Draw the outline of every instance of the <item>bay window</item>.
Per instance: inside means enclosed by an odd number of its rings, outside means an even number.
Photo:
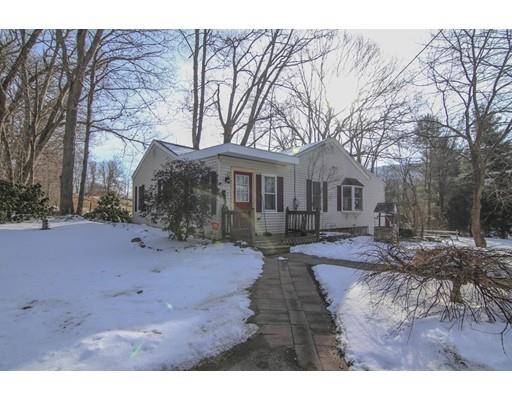
[[[349,185],[342,185],[342,211],[363,211],[363,187],[359,186]]]

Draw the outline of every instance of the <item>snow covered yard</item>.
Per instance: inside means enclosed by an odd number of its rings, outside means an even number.
[[[396,330],[403,317],[403,310],[389,300],[377,307],[367,285],[358,282],[360,271],[348,268],[330,265],[316,265],[314,269],[315,276],[326,296],[331,314],[335,320],[338,330],[338,341],[347,361],[352,364],[352,369],[373,370],[444,370],[479,369],[512,370],[512,333],[508,332],[504,337],[503,348],[499,333],[504,327],[502,323],[466,324],[461,331],[455,323],[441,322],[435,316],[416,320],[412,330],[407,326],[400,330]]]
[[[189,368],[202,359],[219,353],[248,338],[257,329],[244,321],[252,314],[246,289],[251,286],[261,272],[263,262],[261,253],[227,244],[191,244],[171,241],[160,230],[145,226],[129,224],[103,224],[77,219],[69,221],[50,221],[51,231],[40,231],[40,223],[0,225],[0,370],[101,370],[178,369]],[[130,241],[136,237],[142,239],[144,245]]]
[[[377,248],[381,248],[385,249],[387,245],[383,243],[373,241],[373,237],[369,236],[360,236],[333,242],[322,242],[300,245],[292,247],[290,251],[293,253],[298,253],[341,260],[361,262],[375,262],[376,260],[370,253]],[[435,247],[447,243],[453,244],[457,246],[474,246],[473,238],[460,237],[459,239],[445,240],[441,243],[437,242],[421,241],[422,242],[402,241],[400,244],[406,248],[413,249],[421,245],[423,247]],[[488,248],[505,248],[512,249],[512,240],[508,239],[486,238],[488,244]]]
[[[333,242],[321,242],[299,245],[291,247],[290,252],[293,253],[301,253],[321,257],[346,260],[350,261],[369,262],[375,261],[367,252],[376,246],[382,246],[385,248],[385,244],[373,242],[373,237],[367,236],[360,236]]]

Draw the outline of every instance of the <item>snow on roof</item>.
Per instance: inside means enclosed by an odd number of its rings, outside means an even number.
[[[299,164],[299,159],[293,156],[277,152],[273,152],[255,148],[243,146],[231,143],[222,144],[183,154],[183,158],[191,160],[203,159],[209,157],[219,155],[224,155],[250,159],[268,161],[285,164]]]
[[[296,155],[312,148],[313,148],[322,143],[325,142],[326,139],[320,141],[303,145],[298,147],[292,147],[292,148],[281,151],[282,154],[292,155]]]
[[[177,155],[182,155],[191,152],[196,150],[190,147],[181,145],[180,145],[173,143],[157,140],[158,144],[159,143],[167,149],[176,154]]]

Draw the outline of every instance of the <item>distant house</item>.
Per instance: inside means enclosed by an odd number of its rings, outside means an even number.
[[[147,150],[132,176],[134,193],[133,212],[135,222],[147,222],[141,214],[144,209],[144,194],[153,183],[152,178],[155,171],[168,160],[181,159],[202,161],[213,170],[212,193],[218,193],[212,204],[214,216],[212,224],[205,229],[209,235],[220,237],[220,232],[226,222],[222,217],[227,210],[245,212],[255,235],[260,236],[266,232],[275,235],[284,234],[287,224],[286,214],[298,210],[313,212],[319,210],[320,219],[319,226],[321,230],[349,230],[373,235],[374,221],[374,210],[377,203],[384,201],[384,184],[382,180],[367,170],[352,158],[339,142],[331,138],[318,142],[280,152],[273,152],[232,144],[222,144],[198,150],[158,140],[153,141]],[[288,229],[296,228],[293,221],[288,219]]]

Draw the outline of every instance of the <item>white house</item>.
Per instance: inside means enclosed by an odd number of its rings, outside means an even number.
[[[177,159],[201,161],[212,169],[212,192],[217,193],[211,204],[214,214],[211,226],[204,228],[208,235],[219,237],[220,233],[222,209],[246,211],[256,236],[261,236],[265,231],[277,235],[285,233],[286,210],[320,210],[320,230],[355,230],[361,233],[373,234],[374,222],[374,210],[377,203],[384,201],[384,184],[381,179],[364,168],[349,155],[339,142],[333,139],[327,139],[319,142],[280,152],[272,152],[228,143],[197,150],[188,147],[156,140],[151,143],[132,176],[134,193],[133,214],[135,222],[149,222],[140,214],[144,209],[144,194],[152,184],[153,173],[167,161]]]

